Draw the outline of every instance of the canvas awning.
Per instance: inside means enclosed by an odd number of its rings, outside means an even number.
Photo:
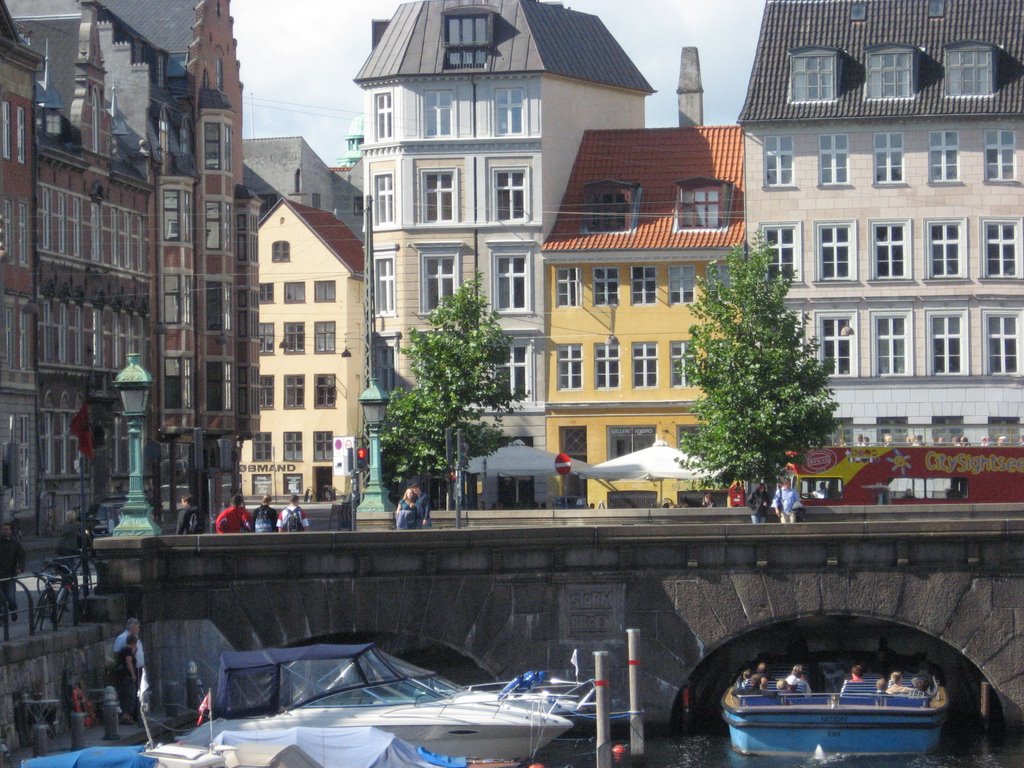
[[[699,469],[685,466],[691,460],[686,454],[662,441],[658,440],[651,446],[581,470],[580,474],[586,478],[610,480],[640,480],[653,481],[670,479],[679,480],[699,480],[702,476]]]

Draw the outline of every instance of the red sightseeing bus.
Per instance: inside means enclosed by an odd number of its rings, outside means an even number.
[[[1001,503],[1024,502],[1024,447],[990,446],[883,446],[828,447],[809,451],[795,468],[795,485],[805,506],[955,503]]]

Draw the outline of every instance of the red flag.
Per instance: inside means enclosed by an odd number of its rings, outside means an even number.
[[[79,452],[92,460],[94,454],[88,404],[84,401],[82,406],[71,422],[70,429],[71,433],[77,438]]]
[[[198,706],[198,714],[197,725],[201,725],[203,721],[204,717],[211,715],[211,692],[209,689]]]

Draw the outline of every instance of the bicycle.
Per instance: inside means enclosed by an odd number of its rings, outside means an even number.
[[[49,620],[54,630],[58,629],[65,616],[71,615],[74,624],[78,622],[78,590],[77,575],[74,569],[63,562],[71,558],[57,558],[45,563],[43,571],[36,572],[37,584],[41,584],[38,597],[32,611],[31,626],[33,631],[41,627],[44,621]]]

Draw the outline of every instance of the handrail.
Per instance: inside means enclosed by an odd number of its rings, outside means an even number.
[[[14,583],[16,588],[20,588],[25,594],[28,605],[26,616],[28,624],[30,636],[35,634],[32,618],[35,607],[31,590],[22,581],[19,577],[7,577],[0,580],[0,582],[11,581]],[[5,642],[10,641],[10,613],[15,612],[7,609],[5,602],[2,617],[3,638]]]

